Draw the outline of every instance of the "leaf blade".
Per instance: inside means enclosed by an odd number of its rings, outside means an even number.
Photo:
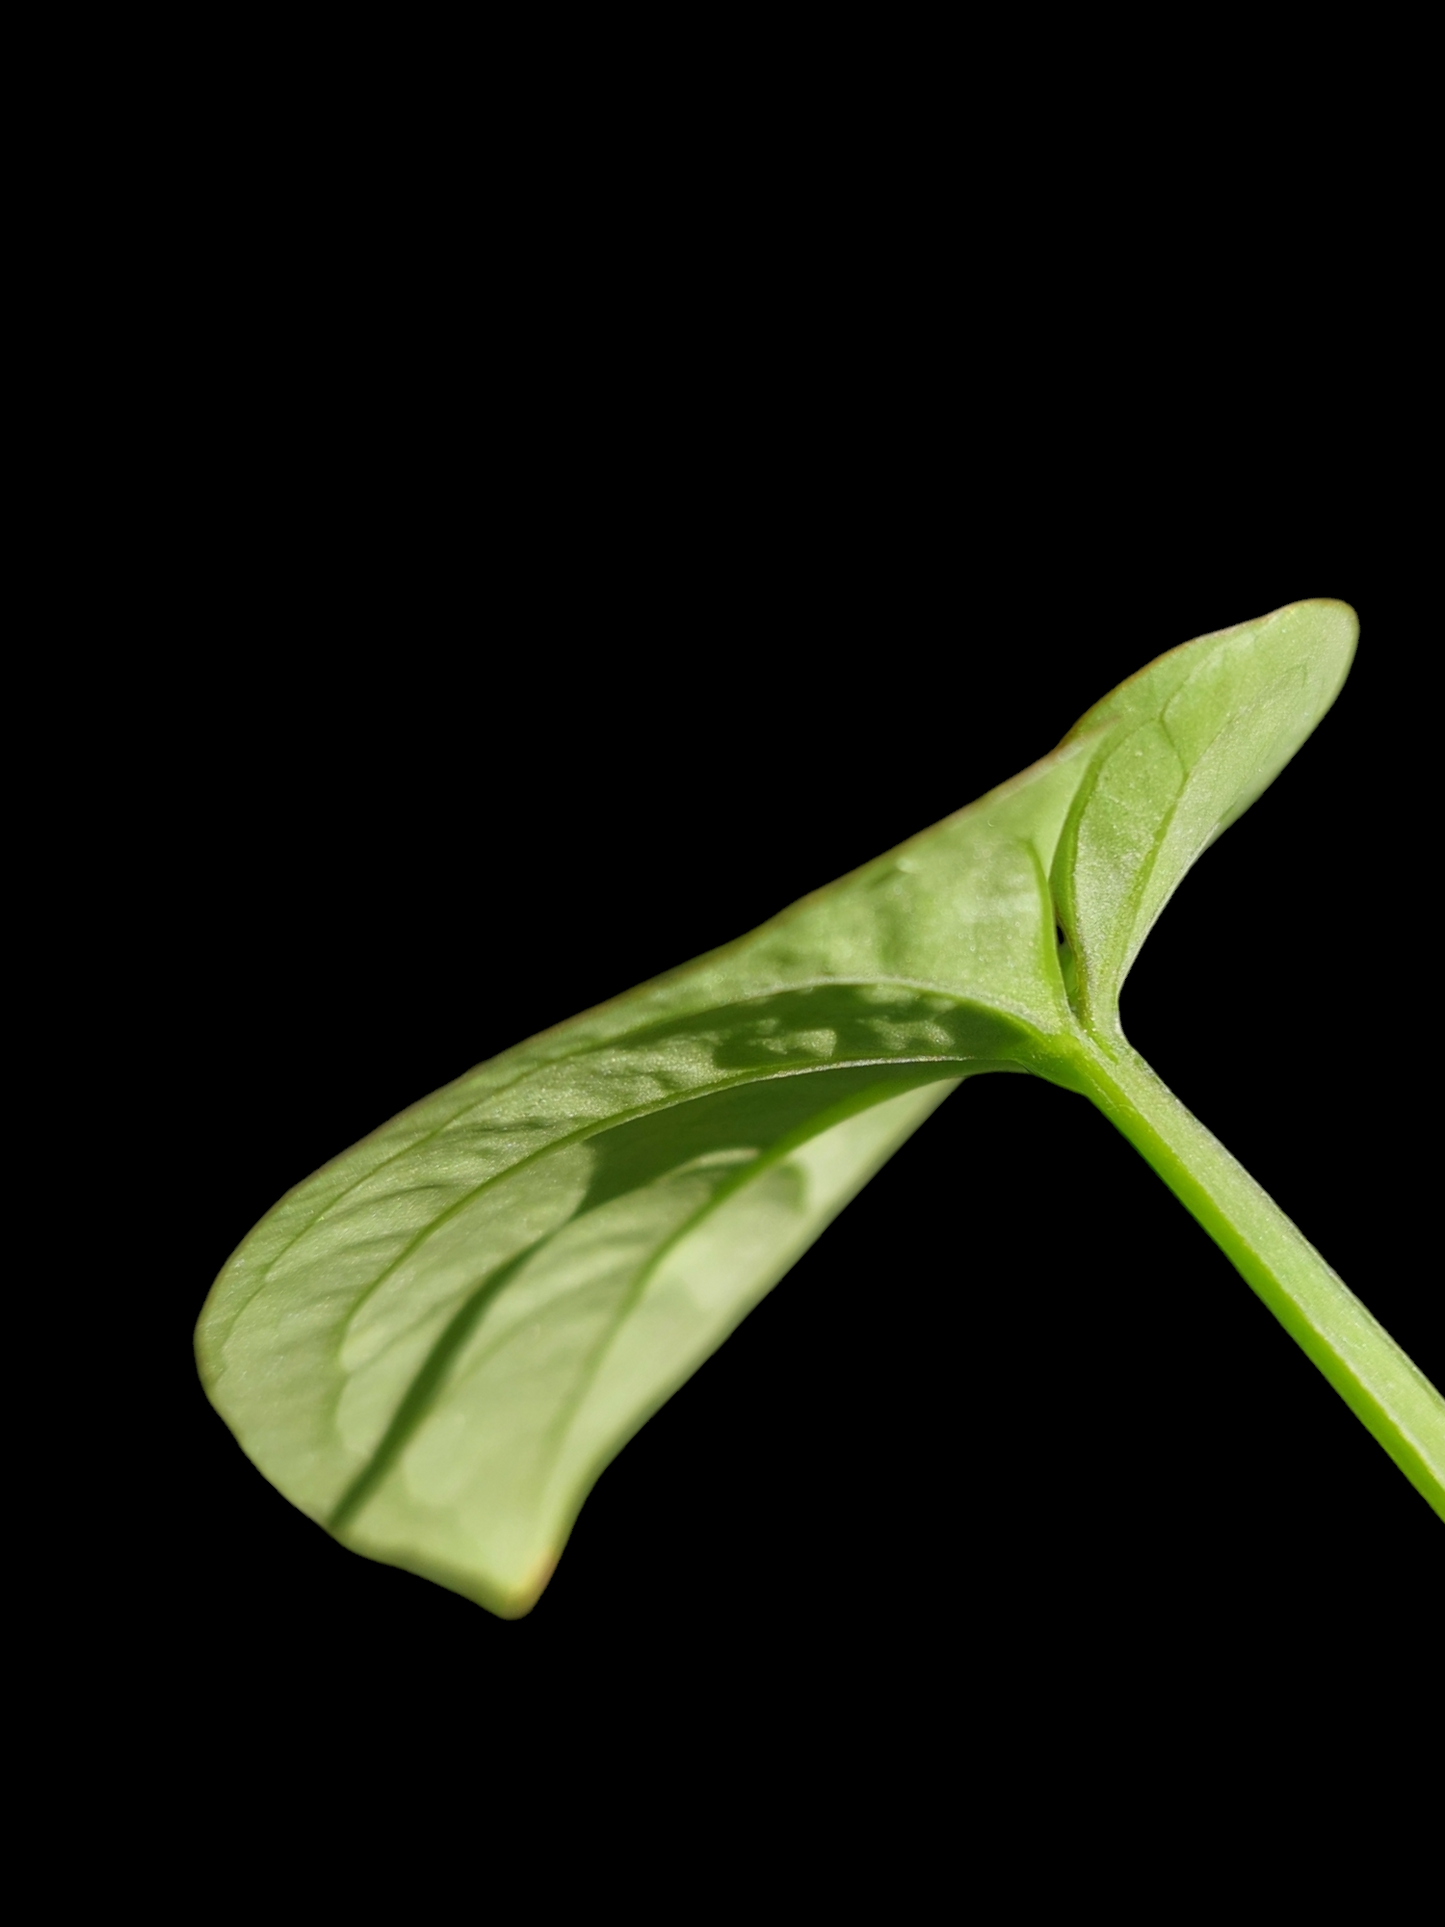
[[[508,1616],[535,1601],[588,1489],[613,1454],[736,1324],[876,1168],[959,1079],[985,1068],[1026,1068],[1103,1100],[1084,1040],[1109,1036],[1118,989],[1153,922],[1196,857],[1261,792],[1328,708],[1348,668],[1357,624],[1344,604],[1302,604],[1169,652],[1093,708],[1050,755],[986,797],[717,951],[511,1049],[392,1121],[283,1199],[236,1252],[207,1299],[196,1337],[207,1392],[259,1468],[296,1504],[360,1552],[425,1574]],[[1055,914],[1071,940],[1061,957]]]
[[[602,1137],[666,1112],[672,1125],[701,1099],[716,1105],[731,1090],[766,1085],[776,1122],[790,1114],[781,1090],[818,1073],[939,1082],[982,1068],[1031,1064],[1071,1023],[1054,945],[1046,870],[1085,758],[1069,745],[967,809],[782,913],[748,936],[520,1045],[414,1106],[288,1194],[239,1247],[212,1288],[197,1328],[197,1359],[209,1396],[259,1469],[317,1522],[350,1528],[372,1460],[444,1367],[487,1291],[519,1295],[516,1269],[573,1223],[596,1175],[591,1165]],[[516,1587],[472,1577],[462,1589],[506,1600]]]
[[[1087,713],[1064,741],[1090,743],[1089,768],[1075,791],[1053,860],[1050,884],[1078,964],[1087,1023],[1109,1029],[1121,986],[1157,917],[1193,863],[1267,788],[1321,720],[1339,692],[1353,658],[1359,621],[1345,603],[1318,600],[1290,605],[1263,618],[1183,644],[1142,669]]]

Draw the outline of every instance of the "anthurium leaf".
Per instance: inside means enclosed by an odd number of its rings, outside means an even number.
[[[198,1359],[210,1396],[255,1464],[294,1503],[359,1552],[425,1574],[503,1614],[526,1611],[545,1583],[586,1492],[623,1443],[722,1340],[877,1168],[963,1077],[988,1069],[1030,1070],[1090,1095],[1126,1130],[1267,1297],[1275,1283],[1250,1271],[1268,1236],[1235,1250],[1219,1210],[1279,1215],[1241,1172],[1204,1182],[1222,1152],[1128,1054],[1114,1024],[1116,990],[1159,909],[1199,851],[1261,791],[1327,707],[1347,668],[1355,624],[1342,605],[1317,602],[1187,645],[1159,659],[1091,711],[1052,754],[988,796],[719,950],[511,1049],[406,1111],[289,1193],[243,1242],[214,1285],[197,1328]],[[1321,1262],[1292,1229],[1275,1230],[1280,1269],[1302,1277]],[[1369,1398],[1340,1385],[1390,1450]],[[1295,1314],[1291,1285],[1274,1307],[1287,1324]],[[1409,1440],[1395,1454],[1419,1483]],[[1315,1345],[1308,1306],[1299,1342]]]

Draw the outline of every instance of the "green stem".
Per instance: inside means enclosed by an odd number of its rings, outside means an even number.
[[[1073,1065],[1089,1094],[1175,1193],[1431,1506],[1445,1520],[1445,1400],[1267,1194],[1127,1045],[1106,1049],[1083,1037]]]

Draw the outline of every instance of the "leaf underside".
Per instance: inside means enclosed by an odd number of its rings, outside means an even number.
[[[966,1075],[1021,1068],[1072,1086],[1079,1038],[1115,1033],[1118,989],[1151,924],[1195,858],[1270,782],[1335,698],[1354,650],[1355,618],[1339,603],[1304,603],[1169,652],[1094,707],[1052,754],[991,794],[726,947],[512,1049],[404,1112],[290,1192],[244,1240],[211,1289],[197,1329],[197,1359],[211,1399],[255,1464],[292,1502],[360,1553],[422,1573],[506,1616],[527,1611],[547,1581],[586,1492],[627,1439],[723,1340],[887,1158]]]

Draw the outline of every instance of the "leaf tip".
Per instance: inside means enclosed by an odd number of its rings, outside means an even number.
[[[514,1620],[527,1616],[536,1605],[556,1569],[559,1553],[550,1552],[538,1561],[529,1574],[512,1588],[481,1602],[497,1616],[506,1620]]]

